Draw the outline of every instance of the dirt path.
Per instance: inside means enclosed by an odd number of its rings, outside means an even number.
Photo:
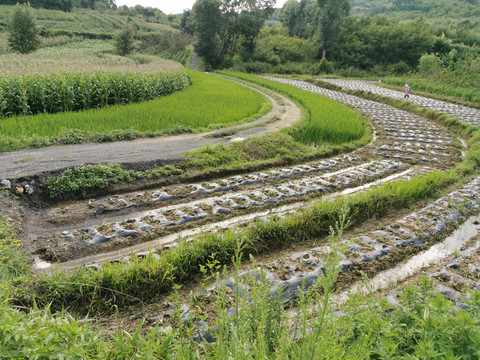
[[[255,121],[248,123],[198,134],[189,134],[108,143],[70,145],[66,146],[55,146],[37,149],[0,153],[0,180],[5,179],[11,180],[44,172],[59,170],[88,163],[93,164],[117,163],[122,164],[150,162],[168,162],[180,159],[185,152],[201,148],[207,145],[228,144],[234,141],[239,141],[273,133],[284,128],[288,128],[301,119],[302,113],[295,103],[285,97],[265,89],[249,86],[265,95],[272,103],[273,107],[271,112]],[[207,137],[228,130],[239,130],[235,135],[215,138]],[[279,118],[276,122],[266,123],[274,118]]]

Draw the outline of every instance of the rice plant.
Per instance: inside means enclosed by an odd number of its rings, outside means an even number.
[[[332,100],[311,92],[297,88],[293,86],[261,78],[256,76],[239,73],[225,72],[228,75],[234,76],[263,86],[283,94],[297,102],[307,111],[307,119],[296,126],[292,132],[292,136],[298,141],[311,145],[319,145],[324,143],[335,144],[339,144],[358,139],[365,133],[365,126],[358,114],[344,105],[338,103]]]

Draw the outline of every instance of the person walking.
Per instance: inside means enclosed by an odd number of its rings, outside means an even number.
[[[404,99],[407,98],[409,98],[410,88],[411,87],[407,84],[405,84],[404,88],[405,92]]]

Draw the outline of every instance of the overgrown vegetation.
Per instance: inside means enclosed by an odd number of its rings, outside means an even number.
[[[21,116],[6,118],[0,122],[0,151],[8,151],[22,148],[47,146],[53,144],[67,144],[94,141],[98,142],[135,139],[141,137],[197,131],[201,129],[222,127],[249,121],[268,112],[272,104],[260,93],[236,83],[210,75],[192,71],[189,75],[193,85],[183,91],[174,94],[138,104],[120,105],[74,113],[70,112],[52,115],[40,114],[33,116]],[[132,84],[141,85],[134,76]],[[179,75],[178,79],[183,80],[185,75]],[[123,84],[119,83],[120,89],[111,88],[120,91]],[[131,90],[138,90],[126,88],[127,94]],[[85,95],[92,95],[86,90]],[[111,95],[121,95],[119,92]],[[18,129],[23,129],[20,134]]]

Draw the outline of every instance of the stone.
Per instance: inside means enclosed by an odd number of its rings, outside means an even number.
[[[15,194],[18,195],[23,195],[24,191],[24,188],[22,186],[16,185],[15,190]]]
[[[6,180],[2,180],[0,183],[1,186],[6,189],[11,189],[11,183],[10,181],[5,179]]]
[[[24,191],[27,195],[31,195],[35,192],[33,188],[29,185],[25,185],[24,190]]]

